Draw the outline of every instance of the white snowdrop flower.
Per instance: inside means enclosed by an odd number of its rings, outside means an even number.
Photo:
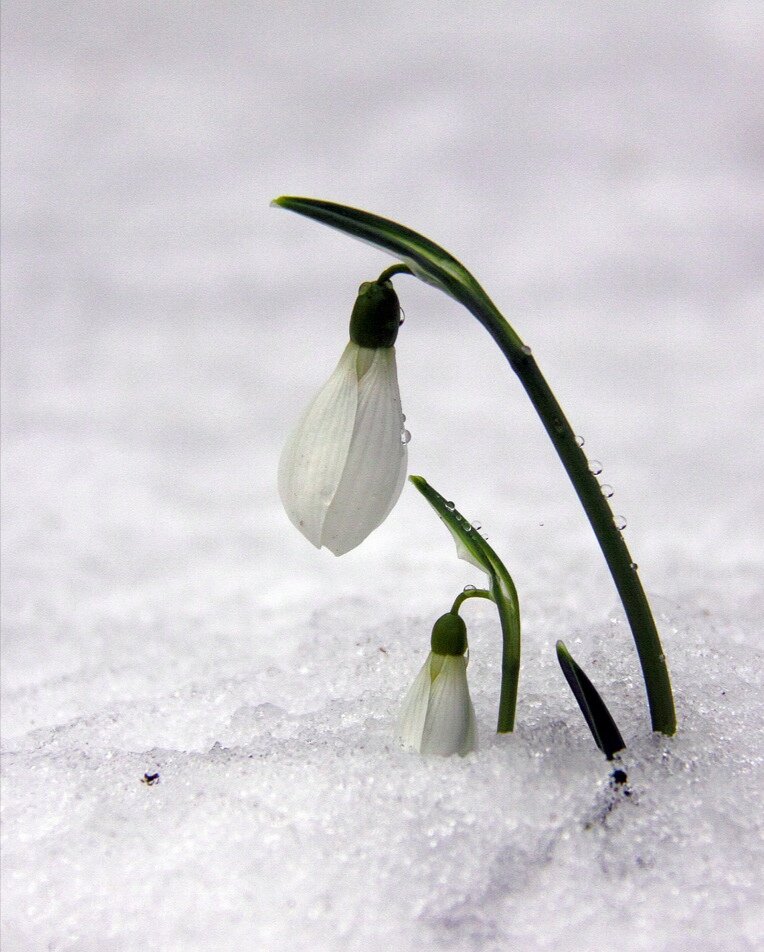
[[[400,307],[390,281],[381,284],[372,281],[362,285],[351,317],[350,340],[334,372],[303,414],[281,454],[278,482],[282,503],[292,523],[316,547],[326,546],[337,557],[353,549],[384,521],[402,492],[407,470],[407,446],[398,384],[394,343],[400,321]]]
[[[477,736],[475,714],[467,683],[466,627],[460,616],[449,613],[440,618],[433,629],[432,650],[412,686],[405,696],[397,728],[397,737],[403,747],[427,755],[464,755],[477,749]]]

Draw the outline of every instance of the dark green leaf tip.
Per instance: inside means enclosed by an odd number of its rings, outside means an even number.
[[[297,196],[279,196],[270,205],[287,209],[345,233],[394,255],[406,263],[417,277],[440,288],[453,297],[465,303],[478,297],[490,307],[487,296],[475,279],[457,259],[442,247],[414,230],[384,217],[356,208],[329,201]]]
[[[577,701],[598,748],[604,753],[608,760],[612,760],[615,753],[625,748],[625,744],[619,730],[606,705],[583,670],[571,656],[563,641],[558,640],[556,644],[557,657],[563,673]]]

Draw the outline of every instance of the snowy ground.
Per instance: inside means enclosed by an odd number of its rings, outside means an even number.
[[[88,3],[32,5],[6,0],[3,29],[3,950],[327,950],[745,950],[762,948],[761,620],[762,204],[761,5],[750,3],[609,4],[437,3]],[[397,751],[390,737],[399,701],[425,657],[431,623],[477,573],[455,559],[450,538],[412,488],[366,544],[339,560],[313,549],[287,524],[274,487],[279,449],[298,412],[336,363],[357,284],[378,274],[389,258],[267,204],[277,193],[308,194],[366,207],[414,226],[462,257],[530,345],[591,454],[601,461],[658,618],[676,689],[681,732],[672,740],[651,735],[630,636],[589,528],[525,396],[482,329],[450,300],[409,278],[397,280],[407,319],[397,349],[412,468],[480,521],[517,580],[524,617],[524,658],[516,735],[495,738],[499,627],[488,603],[470,603],[471,675],[482,749],[466,759],[425,760]],[[552,645],[562,636],[604,693],[627,739],[628,790],[615,790],[557,667]]]

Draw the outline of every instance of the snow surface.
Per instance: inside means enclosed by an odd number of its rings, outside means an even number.
[[[3,950],[481,950],[744,950],[762,948],[761,573],[762,5],[752,2],[636,3],[118,3],[31,4],[6,0],[3,27]],[[275,471],[280,447],[298,413],[338,360],[356,287],[390,263],[384,255],[267,205],[280,192],[332,198],[395,217],[441,242],[469,266],[527,341],[607,481],[658,618],[675,685],[681,731],[673,740],[650,734],[634,648],[594,539],[526,397],[481,327],[437,291],[405,277],[396,281],[407,316],[397,349],[412,468],[479,520],[515,576],[523,608],[524,654],[516,734],[497,739],[498,625],[488,602],[469,603],[470,677],[482,748],[468,757],[426,760],[397,751],[390,738],[400,701],[426,654],[431,623],[478,573],[455,559],[451,540],[412,487],[376,534],[342,560],[312,549],[290,526],[277,501]],[[626,787],[613,784],[558,669],[552,645],[561,636],[604,694],[628,742]]]

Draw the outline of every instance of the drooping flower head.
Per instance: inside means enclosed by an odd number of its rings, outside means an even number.
[[[351,318],[349,341],[333,374],[303,414],[282,452],[279,468],[279,492],[285,509],[294,526],[316,547],[325,546],[337,556],[352,550],[383,522],[401,495],[407,471],[407,446],[397,376],[394,344],[400,322],[399,301],[390,281],[362,283]]]
[[[450,612],[438,619],[433,629],[430,654],[404,699],[397,727],[398,740],[404,748],[426,755],[464,755],[478,748],[474,707],[470,697],[466,675],[467,661],[467,640],[465,623],[459,615]]]

